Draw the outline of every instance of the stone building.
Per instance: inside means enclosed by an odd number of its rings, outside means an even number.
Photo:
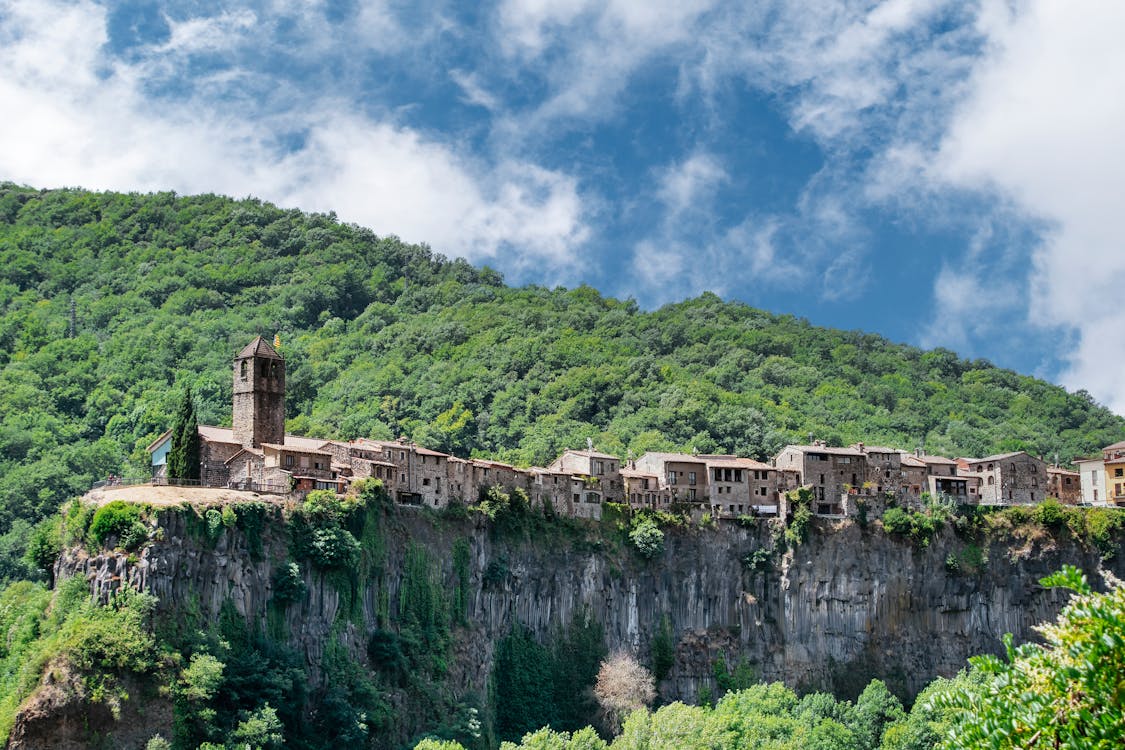
[[[1056,498],[1065,505],[1078,505],[1081,501],[1082,497],[1080,476],[1079,472],[1065,469],[1058,466],[1047,466],[1048,484],[1048,496]]]
[[[598,502],[624,502],[626,498],[624,484],[621,474],[622,463],[618,457],[589,449],[587,450],[566,450],[554,461],[548,465],[547,470],[567,473],[574,476],[583,478],[584,485],[583,494],[596,493],[598,497]]]
[[[966,471],[980,478],[980,503],[984,505],[1026,505],[1041,502],[1047,495],[1048,482],[1045,462],[1022,451],[995,455],[979,459],[966,459]]]
[[[672,495],[661,476],[655,473],[631,468],[623,468],[621,472],[625,496],[629,505],[634,508],[646,508],[654,510],[668,510],[672,501]]]
[[[662,478],[664,487],[670,494],[672,504],[683,503],[695,506],[697,510],[708,508],[710,495],[707,463],[700,457],[688,454],[652,452],[647,452],[635,460],[631,468],[636,471]]]
[[[774,459],[773,465],[779,470],[796,472],[800,478],[800,485],[811,489],[813,493],[812,511],[817,515],[834,516],[852,515],[855,511],[854,502],[857,496],[849,491],[864,487],[867,477],[866,453],[856,448],[845,448],[829,447],[820,441],[810,445],[788,445]]]
[[[235,356],[234,363],[232,423],[234,440],[243,446],[256,448],[265,443],[283,444],[285,440],[285,362],[273,347],[258,335],[254,340]]]
[[[713,518],[738,518],[743,516],[774,515],[778,513],[778,493],[777,470],[772,466],[747,458],[741,458],[730,455],[700,455],[708,470],[710,511]]]

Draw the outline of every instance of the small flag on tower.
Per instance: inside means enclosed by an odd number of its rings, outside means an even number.
[[[274,349],[279,348],[281,343],[279,333],[275,333],[275,335],[273,343]]]

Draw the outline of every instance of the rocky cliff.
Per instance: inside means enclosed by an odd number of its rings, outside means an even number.
[[[344,617],[338,583],[305,565],[306,595],[284,609],[284,637],[303,654],[314,684],[319,677],[321,654],[330,634],[363,662],[368,634],[377,624],[380,610],[397,602],[408,548],[418,544],[440,562],[442,584],[452,591],[456,574],[450,550],[459,538],[469,541],[467,626],[454,631],[457,656],[450,672],[454,689],[485,695],[494,645],[518,622],[543,639],[582,613],[602,624],[609,650],[630,650],[646,660],[657,623],[667,614],[678,642],[676,662],[660,689],[665,698],[695,699],[702,687],[712,685],[714,660],[747,661],[762,680],[780,680],[797,687],[854,694],[871,678],[880,677],[906,697],[912,696],[935,676],[956,673],[971,654],[1000,651],[1002,634],[1012,632],[1019,641],[1034,638],[1032,626],[1054,617],[1066,599],[1063,593],[1039,587],[1037,580],[1065,563],[1080,565],[1098,585],[1100,569],[1122,575],[1121,560],[1104,561],[1063,533],[994,539],[978,550],[985,562],[962,572],[950,563],[968,544],[948,527],[927,545],[885,533],[876,522],[864,529],[850,521],[816,521],[808,541],[793,550],[759,555],[758,565],[747,564],[756,550],[775,548],[770,526],[669,529],[663,554],[646,561],[610,531],[593,527],[579,534],[553,534],[547,539],[498,534],[483,521],[440,519],[418,508],[389,508],[380,529],[386,557],[379,576],[362,583],[357,616]],[[58,563],[59,576],[83,575],[100,597],[125,583],[156,595],[161,611],[172,614],[189,607],[212,620],[226,604],[251,621],[265,622],[271,600],[274,571],[288,556],[288,538],[280,512],[260,531],[260,551],[252,555],[246,533],[226,527],[209,543],[190,534],[190,511],[167,510],[155,515],[153,541],[137,555],[69,550]]]

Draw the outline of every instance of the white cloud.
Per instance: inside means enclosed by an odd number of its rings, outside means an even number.
[[[657,191],[660,199],[672,213],[679,213],[691,208],[701,201],[708,201],[717,185],[727,179],[728,175],[715,157],[709,154],[700,152],[692,155],[681,163],[664,170],[660,177]]]
[[[546,98],[529,112],[514,113],[498,125],[505,139],[516,140],[547,129],[557,129],[570,124],[608,119],[617,112],[618,99],[634,74],[657,54],[665,54],[671,49],[690,49],[697,38],[700,20],[715,6],[715,0],[566,0],[558,3],[539,0],[504,0],[496,11],[496,32],[502,52],[518,65],[521,73],[537,72],[545,78],[550,89]]]
[[[479,76],[474,73],[458,69],[449,71],[450,78],[462,89],[464,101],[489,110],[496,110],[500,108],[501,102],[497,97],[487,91],[481,82]]]
[[[173,24],[171,39],[136,62],[127,63],[105,56],[105,9],[92,3],[50,3],[15,1],[0,3],[0,109],[8,115],[0,119],[0,176],[38,186],[80,185],[96,189],[140,190],[173,189],[183,193],[208,192],[249,195],[310,210],[335,210],[339,216],[412,241],[427,241],[440,252],[482,262],[505,258],[510,269],[532,264],[565,268],[587,239],[586,207],[574,177],[503,156],[490,164],[396,123],[374,121],[346,101],[323,97],[280,114],[225,115],[223,100],[197,94],[181,100],[155,100],[145,93],[149,77],[176,65],[179,56],[226,36],[229,44],[243,43],[240,34],[254,35],[256,29],[244,14],[224,15],[207,22]],[[277,138],[293,132],[305,134],[304,144],[294,152],[276,149]],[[231,76],[251,74],[235,69]]]
[[[1053,225],[1033,257],[1031,280],[1025,288],[1031,320],[1080,332],[1080,344],[1069,356],[1070,364],[1063,381],[1072,387],[1084,387],[1120,413],[1125,413],[1125,348],[1116,343],[1115,331],[1125,330],[1125,309],[1120,304],[1121,289],[1125,288],[1125,254],[1122,250],[1121,197],[1125,190],[1125,47],[1120,44],[1120,29],[1125,28],[1125,5],[1103,2],[1074,13],[1074,7],[1050,2],[1033,2],[1013,16],[1001,5],[982,16],[981,26],[989,35],[988,54],[973,76],[971,94],[958,110],[942,146],[937,166],[941,175],[953,185],[983,193],[996,192],[1011,198],[1029,214]]]

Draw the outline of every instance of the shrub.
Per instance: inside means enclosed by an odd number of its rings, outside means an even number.
[[[787,494],[792,510],[792,518],[788,521],[784,534],[785,541],[792,547],[796,547],[807,540],[812,517],[811,507],[812,499],[812,492],[805,488],[800,488]]]
[[[311,529],[308,552],[310,560],[319,567],[329,569],[346,569],[355,567],[359,563],[360,547],[358,542],[353,535],[343,528],[333,526]]]
[[[1054,498],[1047,498],[1035,508],[1035,512],[1036,520],[1044,526],[1051,528],[1056,528],[1062,525],[1065,519],[1065,510],[1059,501]]]
[[[141,506],[121,501],[113,501],[101,507],[94,513],[89,529],[90,538],[99,546],[105,547],[111,539],[117,539],[119,546],[132,550],[147,538],[147,530],[141,522],[142,512]]]
[[[882,523],[887,533],[896,534],[904,534],[909,533],[912,524],[908,512],[896,507],[890,508],[882,515]]]
[[[941,526],[943,522],[940,515],[933,515],[928,512],[905,511],[899,508],[890,508],[883,515],[881,519],[885,530],[890,534],[908,535],[922,546],[927,546],[933,536]],[[939,509],[934,512],[939,514],[943,511]]]
[[[301,574],[299,566],[296,562],[289,562],[279,567],[275,572],[273,578],[273,601],[282,606],[300,600],[306,593],[307,587]]]
[[[1037,629],[1046,643],[1014,646],[1011,634],[1004,637],[1008,659],[1002,660],[988,654],[970,659],[976,680],[934,697],[932,703],[950,712],[953,723],[946,746],[953,748],[1070,748],[1074,750],[1125,746],[1125,698],[1121,690],[1121,676],[1125,670],[1125,587],[1103,594],[1092,593],[1085,577],[1075,568],[1066,565],[1061,572],[1040,581],[1043,586],[1062,586],[1076,592],[1055,622]]]
[[[641,555],[648,559],[653,558],[661,553],[664,547],[664,533],[650,520],[646,519],[634,527],[628,536]]]

